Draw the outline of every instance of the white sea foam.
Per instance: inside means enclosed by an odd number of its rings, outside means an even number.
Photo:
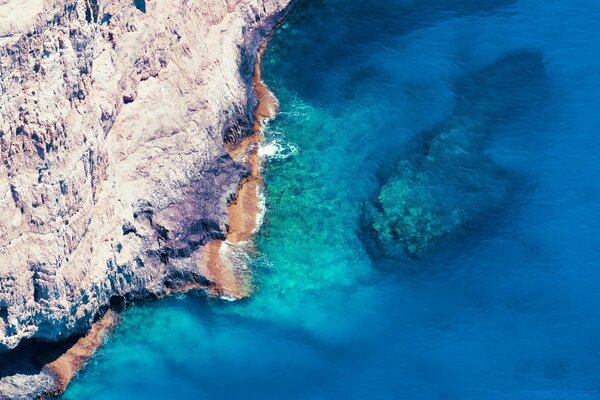
[[[269,160],[281,160],[286,159],[293,155],[297,154],[298,151],[296,147],[280,138],[276,137],[269,141],[263,142],[258,149],[258,153],[260,157]]]
[[[256,216],[256,226],[253,232],[254,235],[261,227],[263,223],[265,214],[266,212],[266,199],[263,191],[261,187],[257,187],[257,196],[259,208],[259,210]]]

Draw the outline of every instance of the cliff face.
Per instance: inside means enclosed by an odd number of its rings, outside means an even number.
[[[93,0],[0,0],[0,261],[0,351],[12,350],[25,338],[56,340],[86,329],[109,305],[118,306],[127,299],[154,297],[190,284],[210,288],[219,284],[207,276],[205,243],[225,239],[227,231],[227,202],[234,198],[239,181],[250,173],[247,164],[233,160],[224,150],[226,144],[233,145],[251,132],[256,98],[252,88],[253,60],[261,40],[280,19],[291,0]]]

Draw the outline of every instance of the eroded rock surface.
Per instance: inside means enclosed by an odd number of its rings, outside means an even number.
[[[291,0],[136,0],[68,0],[0,0],[0,311],[0,351],[12,350],[25,338],[56,340],[85,330],[112,302],[163,295],[177,286],[196,283],[210,287],[212,281],[202,274],[202,246],[212,239],[225,239],[227,231],[227,202],[234,197],[240,180],[250,173],[249,166],[234,160],[224,151],[225,143],[234,144],[251,133],[256,99],[252,86],[253,62],[261,40],[285,14]]]

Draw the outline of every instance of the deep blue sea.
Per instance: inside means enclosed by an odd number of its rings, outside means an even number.
[[[267,211],[252,264],[256,291],[251,300],[235,303],[207,299],[199,295],[179,296],[131,308],[123,313],[123,323],[69,387],[65,399],[600,399],[600,2],[592,0],[305,0],[298,5],[271,40],[263,61],[264,79],[281,102],[281,113],[267,128],[264,149]]]

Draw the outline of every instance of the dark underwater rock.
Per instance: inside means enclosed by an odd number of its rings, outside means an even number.
[[[431,141],[423,148],[423,153],[400,161],[395,172],[381,188],[377,196],[367,207],[368,217],[386,256],[412,255],[428,251],[447,236],[462,231],[465,226],[476,221],[492,210],[498,208],[507,201],[511,183],[506,171],[495,164],[493,160],[477,149],[477,131],[466,123],[466,126],[453,125],[432,136]]]
[[[448,238],[462,233],[471,226],[476,225],[507,204],[515,188],[516,176],[499,165],[485,152],[489,136],[496,133],[506,121],[516,118],[526,112],[532,96],[538,96],[545,75],[542,55],[532,50],[508,54],[496,63],[464,78],[455,85],[458,98],[454,114],[436,128],[420,135],[407,145],[399,162],[388,172],[378,193],[365,207],[365,220],[374,238],[367,239],[374,244],[378,256],[395,259],[414,256],[431,250]]]

